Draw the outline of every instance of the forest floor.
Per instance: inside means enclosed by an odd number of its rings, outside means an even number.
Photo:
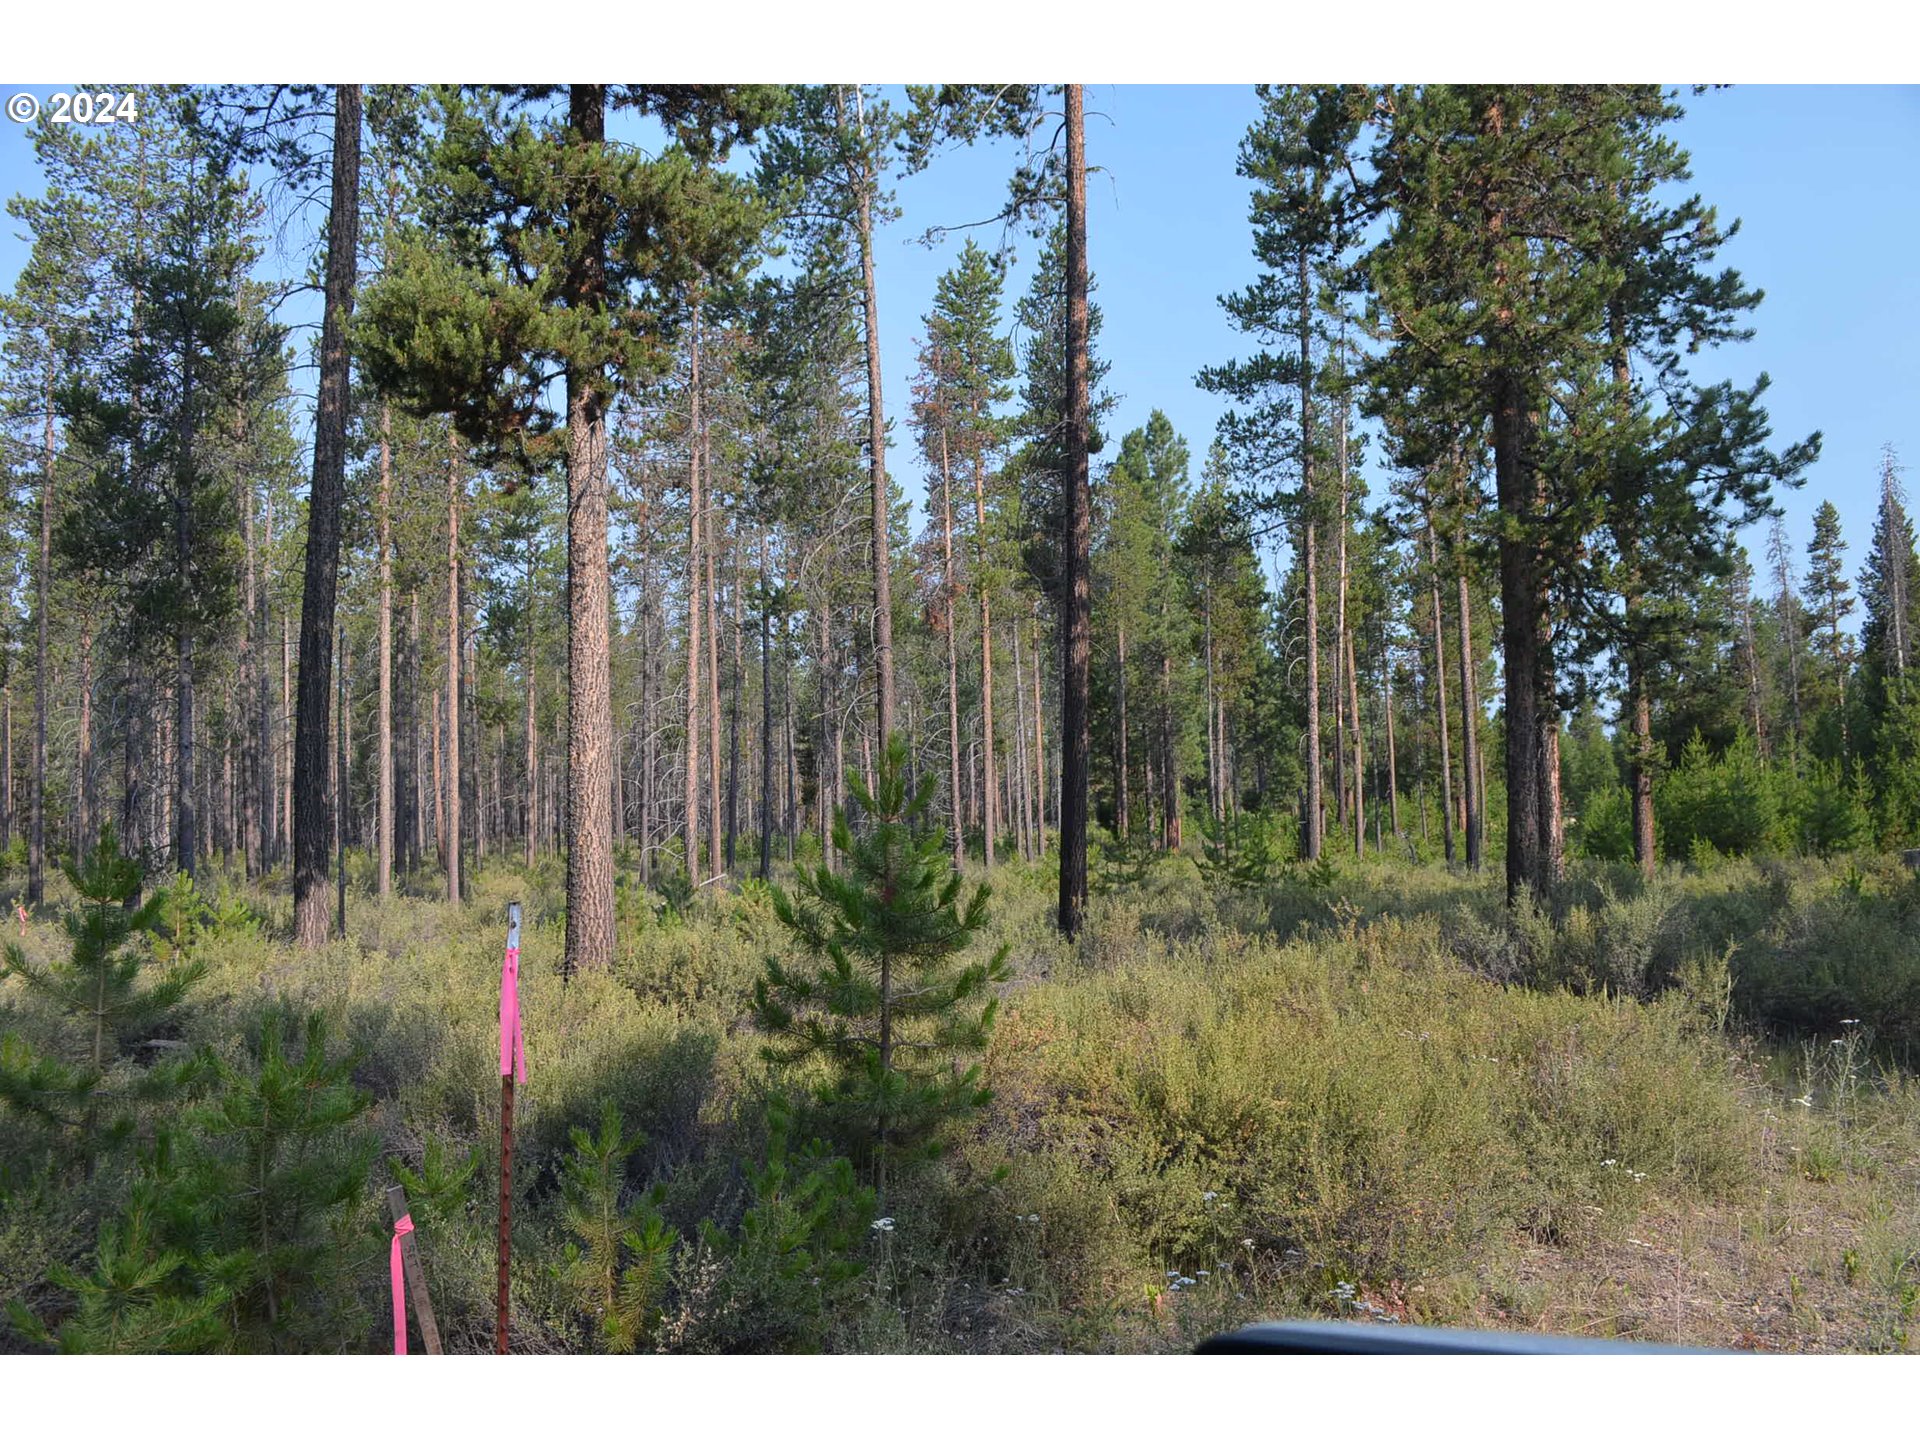
[[[520,1349],[577,1350],[601,1343],[569,1271],[560,1178],[574,1127],[591,1126],[606,1100],[644,1141],[625,1174],[682,1236],[641,1349],[1174,1352],[1243,1322],[1305,1316],[1509,1329],[1772,1351],[1904,1351],[1920,1343],[1920,1083],[1892,1058],[1920,964],[1920,882],[1892,862],[1729,864],[1709,875],[1674,870],[1649,887],[1615,874],[1578,876],[1580,901],[1555,918],[1505,915],[1496,879],[1350,859],[1317,876],[1288,870],[1269,885],[1218,891],[1184,858],[1100,888],[1078,947],[1052,933],[1049,866],[998,867],[989,940],[1008,943],[1015,970],[985,1066],[994,1100],[934,1170],[897,1185],[887,1204],[894,1226],[855,1245],[861,1274],[823,1304],[738,1239],[765,1149],[771,1076],[747,1016],[754,977],[787,943],[761,886],[712,895],[678,914],[623,870],[619,955],[611,972],[559,981],[560,867],[480,866],[468,904],[435,901],[426,876],[379,905],[357,854],[347,939],[311,956],[292,951],[285,884],[203,883],[209,906],[190,944],[209,972],[166,1038],[243,1055],[250,1027],[275,1004],[321,1010],[359,1053],[353,1079],[374,1098],[361,1123],[381,1154],[408,1166],[476,1164],[446,1195],[415,1204],[418,1240],[450,1349],[488,1349],[491,1327],[495,1008],[506,900],[524,900],[523,997],[530,1071],[517,1138],[515,1332]],[[108,1165],[85,1187],[21,1183],[0,1198],[0,1297],[59,1319],[55,1264],[84,1265],[128,1178]],[[384,1261],[338,1280],[325,1348],[376,1350],[384,1318]],[[0,1029],[52,1050],[62,1032],[9,981],[0,981]],[[58,892],[20,944],[43,962],[64,946]],[[378,1166],[353,1225],[382,1246]],[[25,1175],[26,1127],[9,1127],[0,1162]],[[1786,1039],[1783,995],[1808,1018]],[[1838,946],[1860,973],[1821,959]]]

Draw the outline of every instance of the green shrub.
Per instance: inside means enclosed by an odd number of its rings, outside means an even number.
[[[1656,807],[1662,850],[1668,857],[1691,857],[1700,843],[1724,855],[1748,855],[1779,848],[1786,837],[1776,776],[1761,760],[1752,735],[1742,730],[1722,754],[1715,756],[1697,730],[1684,747],[1679,764],[1660,778],[1656,787]]]

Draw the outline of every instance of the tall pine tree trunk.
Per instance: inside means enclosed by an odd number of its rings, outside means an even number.
[[[391,407],[383,401],[379,454],[378,543],[378,684],[376,734],[376,783],[377,827],[376,894],[383,900],[391,894],[395,836],[395,770],[393,745],[392,532]]]
[[[40,493],[40,531],[35,580],[35,613],[36,617],[34,738],[30,800],[31,807],[26,902],[37,906],[44,898],[46,752],[49,627],[48,605],[51,561],[52,518],[55,482],[54,373],[51,353],[47,363],[44,390],[43,466]]]
[[[292,645],[290,617],[283,613],[281,620],[281,669],[279,733],[275,744],[276,782],[280,790],[278,855],[289,859],[293,852],[294,797],[293,788],[295,739],[292,733],[295,721],[292,678]]]
[[[1457,590],[1458,664],[1461,716],[1462,785],[1462,828],[1467,865],[1477,873],[1483,864],[1484,796],[1483,768],[1479,756],[1478,701],[1475,684],[1469,583],[1467,578],[1465,541],[1463,532],[1456,536],[1455,555]]]
[[[1308,256],[1304,246],[1297,255],[1299,371],[1300,470],[1303,495],[1301,553],[1303,568],[1306,635],[1305,678],[1307,716],[1306,745],[1307,774],[1302,854],[1306,860],[1317,861],[1321,856],[1324,831],[1324,795],[1321,718],[1317,508],[1312,450],[1314,413],[1311,359],[1312,303]]]
[[[1019,852],[1023,860],[1031,860],[1035,854],[1031,813],[1030,771],[1027,764],[1027,732],[1025,694],[1018,622],[1016,618],[1010,625],[1013,659],[1016,720],[1012,762],[1014,769],[1009,782],[1019,838]]]
[[[93,619],[90,613],[82,617],[79,644],[80,665],[76,746],[76,776],[78,823],[76,854],[92,848],[98,832],[94,770],[93,697],[95,632]]]
[[[1527,455],[1528,405],[1517,378],[1503,371],[1494,382],[1492,404],[1497,502],[1508,522],[1499,540],[1506,719],[1507,825],[1507,889],[1511,901],[1527,891],[1544,901],[1551,886],[1549,862],[1542,840],[1549,820],[1542,779],[1547,761],[1543,729],[1552,721],[1546,563],[1538,532],[1538,484]]]
[[[1124,842],[1130,833],[1129,725],[1127,683],[1128,645],[1125,618],[1120,616],[1117,623],[1116,699],[1117,713],[1117,753],[1115,827],[1116,835]]]
[[[461,485],[458,464],[458,439],[450,430],[447,470],[447,542],[446,755],[445,841],[447,900],[458,903],[462,894],[462,793],[461,736],[462,726],[461,681],[462,660],[459,543],[459,502]]]
[[[1433,669],[1436,691],[1436,715],[1440,756],[1443,842],[1446,862],[1451,866],[1456,858],[1454,801],[1447,701],[1444,617],[1441,596],[1438,545],[1429,502],[1424,508],[1427,535],[1432,615]],[[1422,806],[1423,824],[1425,813],[1423,800]]]
[[[535,571],[537,535],[531,533],[528,538],[525,565],[526,600],[523,621],[526,627],[523,686],[525,783],[522,809],[525,834],[525,863],[530,870],[536,864],[538,741],[536,706],[536,629],[533,617],[536,600]]]
[[[1217,825],[1221,819],[1219,761],[1217,748],[1215,675],[1211,607],[1211,574],[1203,585],[1203,628],[1204,700],[1206,727],[1206,764],[1208,791],[1208,820]]]
[[[1383,642],[1382,651],[1383,706],[1387,770],[1387,794],[1390,830],[1396,839],[1401,836],[1393,707],[1392,667],[1391,652]]]
[[[685,849],[689,883],[696,891],[701,883],[699,778],[701,671],[701,562],[703,501],[701,485],[702,435],[700,360],[701,336],[701,296],[696,292],[693,302],[691,336],[690,419],[688,450],[689,482],[689,534],[687,584],[687,687],[685,741]]]
[[[737,864],[736,839],[739,820],[741,748],[741,705],[743,682],[742,649],[742,555],[744,547],[739,536],[733,545],[734,573],[732,588],[731,667],[729,694],[729,755],[726,802],[727,808],[725,858],[727,872],[735,873]]]
[[[1036,854],[1044,851],[1047,816],[1046,803],[1047,790],[1044,751],[1044,717],[1042,709],[1042,691],[1038,615],[1030,623],[1031,680],[1033,707],[1033,756],[1036,804]]]
[[[1345,645],[1345,673],[1347,688],[1346,700],[1352,735],[1352,814],[1355,856],[1362,854],[1364,847],[1365,810],[1364,799],[1365,751],[1358,699],[1359,695],[1352,630],[1343,624],[1342,629]]]
[[[942,600],[947,670],[949,789],[951,812],[951,842],[956,869],[964,863],[965,836],[961,801],[962,793],[960,755],[956,620],[954,603],[955,587],[950,461],[948,435],[943,424],[940,433],[943,562]]]
[[[759,877],[763,882],[770,880],[774,809],[773,733],[771,666],[771,630],[772,608],[769,584],[768,537],[763,527],[760,539],[760,616],[761,706],[760,742],[761,794]]]
[[[249,879],[257,879],[265,867],[262,842],[266,815],[270,813],[270,788],[262,784],[262,729],[257,716],[247,718],[259,702],[259,593],[254,515],[254,491],[251,479],[242,477],[238,486],[243,552],[242,591],[242,622],[239,647],[239,696],[236,721],[244,727],[240,755],[240,818],[244,872]]]
[[[885,463],[885,421],[872,229],[872,200],[877,181],[866,145],[863,96],[857,85],[854,92],[860,147],[859,172],[856,179],[859,247],[861,260],[868,399],[868,436],[872,516],[872,547],[877,732],[883,745],[894,729],[895,693],[894,687],[890,559],[890,492]]]
[[[1066,428],[1064,571],[1063,578],[1062,732],[1058,927],[1069,940],[1079,937],[1087,898],[1087,840],[1090,734],[1090,570],[1091,566],[1089,460],[1091,409],[1083,86],[1065,85],[1067,264],[1067,342],[1069,377]]]
[[[1651,728],[1651,706],[1645,660],[1636,644],[1626,646],[1628,704],[1631,716],[1631,739],[1629,747],[1629,778],[1632,803],[1635,860],[1643,876],[1651,881],[1656,869],[1657,849],[1653,785],[1655,753]],[[1633,612],[1637,607],[1637,596],[1628,597],[1629,625],[1631,629]]]
[[[718,508],[715,504],[711,445],[709,440],[704,447],[708,502],[705,528],[703,608],[706,628],[706,719],[708,727],[707,805],[710,873],[717,878],[725,873],[722,828],[720,773],[720,714],[719,691],[720,650],[717,633],[716,574],[715,555],[720,546]]]
[[[319,381],[300,630],[298,692],[290,794],[292,807],[295,938],[304,949],[325,945],[331,929],[327,866],[333,834],[325,776],[329,763],[329,708],[350,391],[347,327],[354,307],[359,221],[361,94],[358,85],[335,86],[332,176]]]
[[[606,968],[615,954],[615,923],[611,809],[612,724],[605,373],[575,360],[566,369],[568,456],[568,664],[566,953],[562,976],[577,968]],[[606,237],[613,226],[606,195],[592,189],[570,204],[575,244],[564,286],[568,307],[596,317],[607,309]],[[605,142],[605,86],[576,84],[570,88],[569,141],[593,148]]]
[[[990,590],[987,566],[983,462],[976,441],[972,464],[976,509],[976,567],[975,582],[979,591],[981,638],[982,709],[981,728],[984,859],[987,872],[992,872],[996,855],[999,809],[996,788],[995,732],[993,698],[993,659]]]

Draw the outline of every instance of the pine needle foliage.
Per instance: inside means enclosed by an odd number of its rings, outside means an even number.
[[[1195,862],[1208,884],[1214,888],[1253,889],[1271,882],[1281,862],[1293,858],[1289,848],[1276,833],[1270,817],[1256,811],[1227,816],[1220,821],[1202,820],[1203,840],[1201,854]]]
[[[563,1179],[564,1223],[570,1237],[558,1275],[573,1293],[579,1308],[594,1318],[601,1346],[607,1353],[632,1354],[655,1328],[678,1232],[661,1217],[657,1187],[629,1204],[623,1204],[628,1160],[646,1142],[643,1135],[626,1136],[614,1101],[604,1102],[597,1132],[571,1127],[572,1153],[565,1158]]]
[[[310,1353],[367,1324],[373,1318],[352,1308],[349,1278],[376,1261],[377,1249],[363,1221],[371,1149],[354,1125],[371,1101],[350,1079],[358,1054],[332,1054],[325,1017],[274,1010],[260,1024],[252,1060],[237,1062],[211,1054],[203,1062],[215,1085],[209,1102],[190,1111],[178,1129],[161,1130],[119,1215],[103,1224],[90,1273],[57,1270],[48,1277],[74,1301],[55,1330],[16,1307],[10,1316],[21,1332],[68,1353]]]
[[[709,1220],[701,1225],[701,1248],[724,1265],[715,1316],[705,1340],[728,1349],[760,1352],[819,1349],[822,1336],[856,1310],[866,1265],[859,1252],[876,1231],[876,1191],[860,1182],[851,1162],[817,1137],[801,1143],[795,1139],[796,1119],[792,1102],[778,1093],[769,1098],[764,1163],[749,1168],[747,1205],[733,1234]]]
[[[754,990],[753,1018],[771,1039],[762,1052],[777,1067],[823,1064],[830,1077],[817,1093],[825,1117],[858,1154],[870,1156],[883,1194],[888,1158],[923,1159],[939,1154],[939,1133],[954,1120],[988,1103],[977,1058],[986,1050],[998,1006],[990,987],[1011,978],[1004,944],[983,961],[962,958],[985,926],[990,887],[983,883],[962,900],[963,876],[952,866],[943,830],[922,825],[935,787],[931,777],[912,794],[908,792],[905,742],[897,735],[889,737],[870,793],[858,773],[849,772],[848,785],[866,822],[856,835],[843,811],[836,814],[832,839],[845,864],[838,874],[824,865],[800,867],[795,893],[772,892],[776,916],[804,953],[806,962],[770,956]]]
[[[131,906],[143,887],[140,862],[121,853],[111,827],[106,826],[94,850],[63,867],[81,903],[62,917],[70,944],[69,956],[44,967],[35,965],[15,943],[0,951],[0,976],[17,976],[30,994],[63,1016],[72,1029],[68,1056],[39,1054],[16,1034],[0,1038],[0,1102],[78,1143],[76,1155],[90,1157],[98,1143],[122,1140],[132,1131],[137,1104],[173,1094],[198,1066],[193,1059],[138,1068],[117,1066],[131,1043],[161,1025],[205,973],[203,965],[183,962],[157,966],[146,942],[160,927],[165,891]]]

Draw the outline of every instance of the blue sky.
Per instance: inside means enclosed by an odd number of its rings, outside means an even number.
[[[1892,442],[1907,464],[1920,466],[1920,174],[1920,88],[1752,86],[1689,97],[1675,136],[1692,154],[1695,189],[1743,228],[1723,255],[1767,295],[1755,318],[1756,340],[1697,360],[1701,379],[1772,377],[1770,404],[1778,440],[1824,431],[1824,451],[1805,488],[1782,498],[1795,546],[1804,546],[1814,506],[1830,497],[1841,509],[1855,571],[1868,545],[1883,442]],[[1234,174],[1237,145],[1259,108],[1250,86],[1088,86],[1089,241],[1112,389],[1121,399],[1110,428],[1116,438],[1161,407],[1201,457],[1222,406],[1192,383],[1198,368],[1235,354],[1240,346],[1216,300],[1251,277],[1244,181]],[[930,249],[917,242],[928,226],[962,224],[998,209],[1011,155],[1006,148],[947,153],[927,171],[895,186],[902,217],[878,237],[877,262],[887,407],[896,424],[891,466],[909,494],[921,490],[903,423],[921,318],[961,239]],[[0,129],[0,194],[38,190],[38,175],[19,125]],[[0,283],[10,287],[25,250],[8,226],[0,241]],[[1010,302],[1029,282],[1033,246],[1023,240],[1007,285]]]

